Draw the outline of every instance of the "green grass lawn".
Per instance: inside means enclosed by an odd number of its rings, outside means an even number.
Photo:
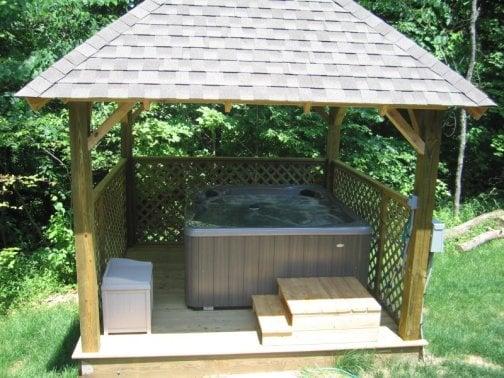
[[[427,291],[425,307],[424,336],[430,343],[426,350],[425,361],[393,359],[380,359],[368,353],[351,353],[336,361],[334,370],[305,370],[306,376],[347,376],[396,377],[504,377],[504,240],[497,240],[482,246],[470,252],[460,253],[456,250],[456,240],[447,244],[445,253],[435,255],[432,274]],[[466,239],[481,231],[487,226],[483,226],[463,238]]]
[[[434,269],[427,293],[425,310],[427,314],[424,329],[426,338],[430,341],[429,351],[435,355],[444,357],[477,356],[490,362],[504,366],[504,240],[491,242],[471,252],[463,253],[452,252],[436,256],[434,263]]]
[[[446,253],[436,256],[426,298],[425,336],[430,342],[425,361],[391,359],[382,360],[370,354],[354,353],[345,356],[337,361],[333,370],[307,369],[303,374],[307,376],[334,376],[341,375],[387,377],[439,377],[504,377],[504,240],[489,243],[469,253],[457,253],[452,242],[448,244]],[[70,357],[78,336],[77,308],[75,303],[64,303],[57,305],[36,305],[14,311],[0,318],[0,377],[45,377],[76,376],[78,367],[72,362]]]
[[[65,303],[51,306],[47,305],[41,305],[34,307],[17,310],[4,317],[0,318],[0,377],[75,377],[78,372],[77,365],[71,361],[71,355],[79,336],[79,332],[77,312],[77,305],[73,303]]]

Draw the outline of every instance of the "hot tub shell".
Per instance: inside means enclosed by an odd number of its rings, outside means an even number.
[[[251,296],[257,294],[277,294],[276,278],[342,276],[355,276],[365,287],[367,283],[370,242],[370,227],[359,219],[351,214],[352,222],[330,227],[284,227],[280,228],[260,227],[192,227],[188,221],[185,230],[186,285],[186,305],[194,308],[217,307],[247,307],[251,305]],[[314,189],[328,195],[323,187],[288,187],[288,190]],[[188,214],[189,220],[194,215],[190,209]],[[254,188],[240,188],[237,190],[254,190]]]

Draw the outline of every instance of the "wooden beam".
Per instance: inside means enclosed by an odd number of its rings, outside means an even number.
[[[132,113],[130,110],[125,117],[121,121],[121,157],[127,159],[132,158],[133,138],[132,131]]]
[[[133,102],[126,102],[119,104],[118,108],[108,118],[95,130],[92,133],[88,138],[87,145],[90,150],[99,143],[99,142],[108,132],[112,127],[123,119],[130,110],[134,107],[135,103]]]
[[[291,106],[302,107],[303,103],[296,101],[283,101],[261,100],[246,100],[234,98],[236,99],[226,99],[234,104],[250,105],[279,106]],[[223,99],[216,98],[212,99],[199,99],[195,98],[191,99],[169,98],[163,99],[148,99],[147,100],[160,103],[169,104],[223,104]],[[359,103],[337,102],[312,102],[312,107],[342,107],[371,108],[375,109],[380,106],[376,103]],[[93,98],[93,102],[122,102],[126,101],[131,102],[141,102],[147,99],[141,97],[131,97],[126,100],[123,98],[98,98]],[[404,105],[393,105],[406,109],[410,108],[417,109],[446,110],[450,107],[439,105]],[[89,98],[72,98],[74,99],[64,98],[63,100],[74,102],[85,102],[89,101]]]
[[[405,340],[420,339],[420,332],[423,301],[427,269],[428,256],[430,252],[430,246],[432,230],[432,217],[435,204],[435,196],[441,140],[441,130],[442,112],[436,111],[419,111],[419,123],[421,134],[425,141],[425,153],[417,155],[417,161],[414,192],[418,198],[418,208],[415,212],[412,234],[408,247],[401,313],[399,325],[399,335]]]
[[[135,236],[136,226],[136,222],[134,210],[134,197],[135,189],[134,185],[133,148],[134,140],[132,131],[134,122],[133,118],[133,114],[130,110],[121,122],[121,157],[126,159],[125,176],[126,204],[127,241],[128,246],[132,246],[136,240]],[[140,113],[144,108],[144,104],[135,111]],[[138,118],[139,114],[135,117]]]
[[[41,98],[27,97],[26,99],[29,105],[33,111],[37,111],[39,110],[48,103],[50,99],[45,98]]]
[[[418,134],[420,134],[420,131],[417,118],[415,112],[415,110],[411,109],[407,109],[411,124],[412,127],[414,131]]]
[[[485,114],[488,109],[488,107],[477,107],[473,108],[465,108],[465,109],[474,119],[478,120]]]
[[[347,108],[331,108],[329,116],[329,120],[330,120],[327,138],[326,153],[326,157],[328,161],[338,160],[340,153],[340,147],[341,127],[345,116],[347,112]]]
[[[312,104],[308,102],[304,104],[303,105],[303,110],[304,114],[307,114],[311,112],[311,110]]]
[[[148,109],[145,108],[143,104],[142,106],[139,107],[132,112],[131,113],[131,117],[129,122],[133,125],[137,122],[140,116],[143,111],[147,111]],[[123,119],[124,121],[124,118]]]
[[[324,107],[312,107],[312,111],[318,114],[322,119],[328,123],[330,122],[329,114],[325,109]]]
[[[332,192],[333,188],[333,176],[334,170],[332,167],[333,162],[339,159],[340,155],[340,149],[341,129],[343,121],[347,111],[347,108],[331,108],[329,114],[328,120],[329,120],[326,148],[326,188]]]
[[[150,110],[151,102],[152,101],[147,100],[143,100],[142,102],[142,106],[143,110],[148,111]]]
[[[70,135],[71,157],[71,185],[73,209],[75,242],[77,275],[77,281],[79,300],[80,327],[82,342],[82,348],[89,352],[98,352],[100,345],[100,328],[97,277],[94,244],[94,210],[92,177],[90,153],[87,144],[88,132],[91,121],[91,103],[70,103]]]
[[[393,108],[383,107],[381,111],[391,122],[420,155],[423,155],[425,152],[425,143],[419,135],[407,121],[403,117],[398,110]]]
[[[206,358],[199,356],[182,357],[112,358],[92,358],[85,356],[80,360],[82,376],[109,377],[120,376],[131,377],[129,376],[188,377],[213,376],[270,376],[291,376],[293,371],[300,371],[309,366],[314,366],[317,372],[334,366],[335,361],[353,350],[362,350],[366,349],[371,353],[391,357],[413,360],[420,357],[423,345],[412,345],[401,347],[394,345],[390,347],[382,347],[383,343],[356,343],[342,350],[331,350],[303,352],[275,352],[271,351],[253,354],[222,355],[220,354]],[[241,347],[241,339],[238,339],[237,347]],[[215,344],[219,346],[223,341],[217,340]],[[322,376],[316,373],[309,376]],[[287,370],[286,374],[278,373]],[[112,345],[112,349],[116,345],[117,341]],[[135,341],[128,340],[133,345]],[[125,335],[125,337],[138,335]],[[373,344],[381,346],[369,346]],[[324,376],[336,376],[328,374]],[[161,338],[165,336],[161,334]]]
[[[224,103],[225,113],[230,113],[230,112],[232,108],[232,102],[229,101]]]

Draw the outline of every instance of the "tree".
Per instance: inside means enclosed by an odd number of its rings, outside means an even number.
[[[462,190],[462,178],[464,163],[465,151],[467,139],[467,114],[465,110],[461,108],[460,115],[460,124],[459,147],[455,184],[454,209],[455,216],[459,217],[461,196]],[[476,49],[477,37],[476,24],[479,14],[479,10],[477,4],[477,0],[472,0],[472,7],[470,23],[470,50],[471,48],[469,66],[466,75],[466,79],[471,83],[476,62]]]

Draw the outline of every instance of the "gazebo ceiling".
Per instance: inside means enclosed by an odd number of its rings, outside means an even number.
[[[182,102],[257,103],[295,103],[408,107],[440,107],[459,106],[469,108],[482,108],[496,105],[485,94],[423,49],[352,0],[146,0],[68,54],[18,92],[17,96],[39,101],[47,99],[119,101],[128,99]]]

